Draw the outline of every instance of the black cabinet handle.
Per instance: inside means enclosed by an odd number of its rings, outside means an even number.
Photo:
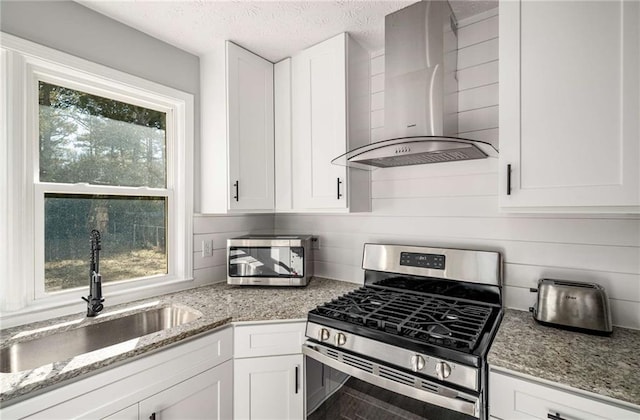
[[[548,413],[547,418],[553,420],[566,420],[565,418],[561,417],[559,413],[555,413],[555,415],[551,413]]]
[[[340,191],[340,186],[342,183],[339,177],[337,179],[337,198],[338,200],[342,197],[343,193],[342,195]]]
[[[235,191],[235,195],[233,197],[237,203],[238,200],[239,202],[239,180],[236,180],[234,184]]]
[[[298,394],[299,390],[299,368],[297,365],[295,368],[295,394]]]
[[[511,164],[508,164],[507,167],[507,195],[511,195]]]
[[[155,412],[153,413],[149,416],[149,420],[156,420],[156,414]]]

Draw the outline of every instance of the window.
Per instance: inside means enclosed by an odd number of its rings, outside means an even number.
[[[90,229],[97,229],[101,234],[101,242],[102,246],[100,264],[103,283],[167,274],[166,235],[166,198],[150,196],[119,196],[80,194],[59,194],[45,193],[44,278],[44,289],[46,293],[77,287],[87,287],[88,281],[87,260]]]
[[[148,296],[160,286],[174,285],[183,289],[192,276],[192,195],[193,99],[191,95],[88,62],[2,33],[2,86],[0,107],[9,124],[1,134],[9,144],[0,157],[8,168],[0,179],[1,192],[8,198],[8,206],[2,209],[3,240],[14,241],[8,251],[1,277],[21,279],[13,282],[2,281],[0,293],[9,296],[0,301],[0,309],[26,311],[43,306],[67,305],[77,301],[89,284],[89,235],[92,229],[100,230],[102,240],[100,269],[105,297],[126,296],[132,299]]]
[[[96,229],[101,233],[102,249],[101,273],[105,283],[167,273],[166,242],[166,205],[169,192],[166,188],[166,113],[45,82],[40,79],[38,88],[39,104],[39,181],[44,191],[44,289],[46,293],[70,288],[86,286],[87,239],[91,230]],[[47,193],[62,184],[79,184],[156,188],[159,195],[140,195],[134,196],[61,193]]]

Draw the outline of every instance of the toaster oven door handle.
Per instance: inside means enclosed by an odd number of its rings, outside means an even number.
[[[432,390],[428,390],[424,387],[419,388],[399,382],[377,375],[379,368],[373,368],[371,373],[349,364],[343,362],[343,351],[331,349],[332,354],[337,355],[337,359],[324,354],[323,350],[328,348],[321,345],[308,341],[303,344],[302,349],[303,354],[325,365],[364,381],[388,390],[441,407],[479,418],[482,402],[480,396],[463,393],[454,389],[435,383],[419,377],[414,377],[414,383],[426,382]],[[367,364],[377,364],[349,353],[348,358],[352,360],[360,359]],[[403,371],[402,376],[411,376]]]

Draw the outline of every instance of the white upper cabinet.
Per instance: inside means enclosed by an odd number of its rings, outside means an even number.
[[[230,42],[217,44],[211,52],[201,57],[202,122],[201,145],[201,213],[224,213],[228,211],[272,211],[274,207],[274,121],[273,64],[254,54]]]
[[[274,101],[275,107],[274,112],[275,122],[274,126],[275,130],[275,178],[276,182],[275,201],[275,207],[276,211],[288,211],[292,210],[292,186],[291,129],[292,124],[291,115],[291,57],[274,64]]]
[[[319,210],[370,211],[370,190],[369,173],[331,164],[331,160],[353,148],[369,143],[369,53],[343,33],[292,56],[291,69],[291,116],[292,202],[294,210]]]
[[[248,210],[274,209],[274,123],[273,64],[250,52],[231,43],[227,43],[228,84],[227,89],[228,101],[229,175],[231,183],[231,209]]]
[[[639,212],[640,206],[640,2],[611,0],[607,1],[500,1],[499,17],[500,33],[500,207],[506,211],[568,212]]]

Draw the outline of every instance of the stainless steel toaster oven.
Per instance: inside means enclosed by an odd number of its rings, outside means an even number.
[[[312,235],[273,235],[251,234],[227,240],[227,283],[235,285],[284,286],[306,286],[313,274]]]

